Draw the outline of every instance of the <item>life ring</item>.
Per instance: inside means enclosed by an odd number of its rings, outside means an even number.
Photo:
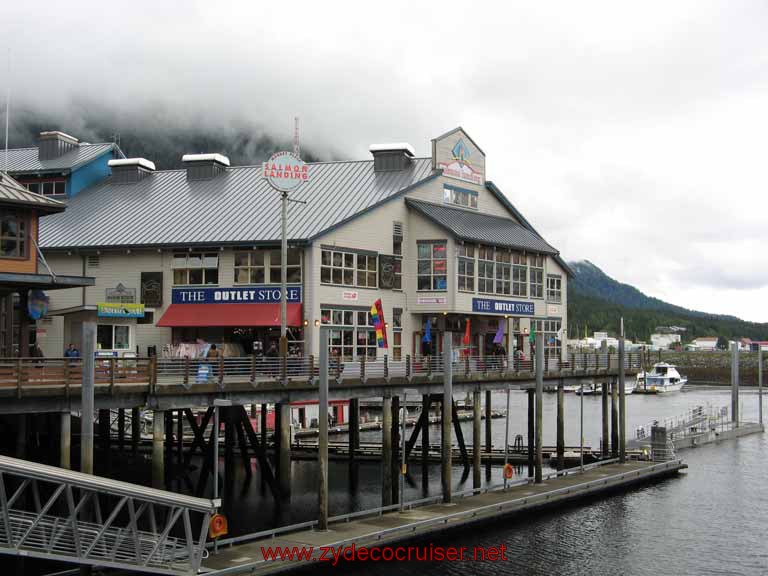
[[[228,533],[228,525],[227,520],[225,516],[220,514],[214,514],[211,518],[209,528],[209,536],[211,539],[215,539]]]
[[[513,464],[508,463],[504,465],[503,470],[503,475],[504,479],[511,479],[514,475],[514,469],[512,465]]]

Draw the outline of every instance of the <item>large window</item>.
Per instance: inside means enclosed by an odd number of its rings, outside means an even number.
[[[532,320],[537,334],[543,334],[546,352],[549,357],[559,357],[561,353],[562,347],[561,338],[562,334],[560,332],[562,324],[561,319],[548,319],[544,320]]]
[[[354,278],[355,266],[354,261],[355,257],[354,253],[331,250],[321,250],[321,283],[350,286],[354,285]]]
[[[66,186],[64,178],[56,178],[52,179],[39,179],[32,181],[19,180],[29,191],[47,196],[52,195],[65,195],[65,190]]]
[[[297,248],[289,248],[286,269],[286,282],[290,284],[301,282],[301,250]],[[281,249],[273,249],[268,252],[269,260],[269,264],[270,276],[267,282],[273,284],[281,283]]]
[[[218,284],[218,253],[188,252],[190,253],[178,253],[173,256],[174,285],[201,285]]]
[[[447,243],[444,241],[436,241],[432,242],[418,242],[418,254],[417,289],[421,291],[443,291],[447,290]]]
[[[457,283],[459,291],[474,292],[475,288],[475,246],[472,244],[463,244],[457,246],[457,253],[458,257],[457,266]]]
[[[514,296],[518,296],[527,297],[527,258],[525,254],[513,253],[512,258],[513,285],[512,288]]]
[[[27,256],[27,221],[25,215],[12,212],[8,212],[4,211],[0,213],[0,257],[5,258],[23,258]]]
[[[321,309],[321,323],[333,326],[329,332],[329,352],[332,358],[340,358],[346,360],[358,359],[364,356],[372,360],[376,359],[377,345],[375,330],[369,312],[360,310],[326,309]]]
[[[398,361],[402,360],[402,309],[394,308],[392,314],[392,329],[391,340],[392,356],[393,360]]]
[[[97,327],[97,349],[102,350],[128,350],[130,347],[130,325],[121,325],[99,324]]]
[[[396,221],[393,226],[393,255],[395,256],[394,263],[394,277],[393,288],[398,290],[402,289],[402,256],[403,232],[402,223]]]
[[[448,186],[444,186],[444,203],[451,204],[476,209],[478,208],[478,194],[474,191]]]
[[[507,250],[497,249],[495,254],[496,266],[496,281],[495,290],[496,294],[507,295],[511,294],[511,253]]]
[[[530,298],[544,298],[544,256],[540,255],[529,255],[530,275]]]
[[[547,300],[553,302],[561,303],[562,297],[562,279],[560,275],[547,275]]]
[[[245,252],[235,252],[234,256],[235,274],[235,284],[261,284],[266,283],[266,252],[260,250]]]
[[[494,248],[486,246],[480,246],[478,250],[478,291],[481,293],[494,293]]]
[[[357,286],[375,288],[377,285],[377,255],[369,255],[357,254]]]

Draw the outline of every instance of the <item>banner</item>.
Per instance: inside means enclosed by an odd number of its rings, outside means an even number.
[[[144,308],[145,308],[144,304],[126,303],[97,303],[97,317],[120,318],[143,318],[145,314]]]
[[[281,299],[281,286],[250,286],[252,287],[224,288],[172,288],[172,304],[215,304],[238,303],[279,303]],[[287,302],[300,303],[302,299],[302,286],[287,286]]]

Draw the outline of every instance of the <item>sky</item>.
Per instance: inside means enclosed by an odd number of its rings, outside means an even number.
[[[323,158],[366,159],[371,142],[410,142],[419,155],[428,155],[430,139],[460,124],[487,154],[487,178],[494,181],[566,260],[589,259],[613,277],[661,299],[690,308],[768,323],[768,226],[763,225],[768,204],[765,144],[768,124],[768,3],[759,1],[531,2],[193,2],[33,2],[2,2],[0,14],[10,58],[0,77],[3,92],[12,77],[12,106],[54,114],[87,116],[91,101],[137,121],[230,129],[244,124],[279,138],[291,138],[293,117],[300,116],[302,144]]]

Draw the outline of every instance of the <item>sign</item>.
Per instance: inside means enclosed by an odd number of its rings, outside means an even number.
[[[547,315],[550,316],[558,316],[559,314],[559,307],[555,305],[548,305],[547,308]]]
[[[421,305],[436,304],[446,304],[447,300],[443,295],[438,297],[417,297],[417,304]]]
[[[517,315],[534,315],[535,305],[531,302],[520,302],[499,300],[480,298],[473,298],[472,303],[472,312]]]
[[[357,301],[359,298],[359,293],[356,291],[348,291],[344,290],[342,294],[342,299],[348,301]]]
[[[276,303],[281,302],[281,286],[253,286],[240,288],[172,288],[172,304],[206,304],[251,303],[255,304]],[[302,286],[287,286],[286,302],[302,302]]]
[[[38,320],[47,314],[49,307],[49,298],[42,290],[30,290],[28,294],[27,303],[27,313],[30,319],[34,320]]]
[[[120,283],[114,288],[109,288],[105,290],[106,301],[112,303],[134,303],[136,300],[136,292],[135,288],[127,288],[121,283]]]
[[[307,165],[297,156],[290,152],[285,151],[273,154],[270,159],[262,163],[262,177],[266,179],[272,187],[282,192],[290,192],[294,190],[303,183],[309,181],[309,170]]]
[[[141,272],[140,290],[141,292],[141,301],[146,307],[155,308],[161,308],[163,304],[163,272]]]
[[[483,172],[479,164],[473,162],[473,154],[471,149],[465,142],[463,138],[459,138],[453,145],[450,150],[450,157],[444,160],[438,162],[437,167],[443,170],[443,175],[476,184],[482,185],[484,180]]]
[[[122,318],[144,318],[144,304],[128,303],[97,303],[97,317]]]
[[[379,255],[379,287],[383,289],[393,289],[395,281],[395,260],[394,256],[388,255]]]

